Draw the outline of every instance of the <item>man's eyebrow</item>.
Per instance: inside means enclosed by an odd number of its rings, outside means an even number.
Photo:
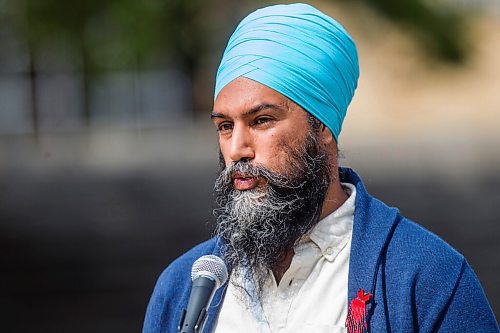
[[[283,107],[282,106],[278,104],[266,103],[262,103],[258,105],[243,113],[242,115],[245,116],[254,114],[258,112],[266,109],[270,109],[278,111],[283,111]]]
[[[211,119],[218,118],[225,118],[226,116],[224,114],[216,112],[212,112],[210,116]]]
[[[283,111],[284,109],[281,105],[277,104],[267,103],[262,103],[253,107],[247,111],[242,114],[242,116],[248,116],[259,112],[266,109],[270,109],[278,111]],[[216,112],[215,111],[211,113],[210,117],[211,119],[218,118],[226,118],[227,116],[222,113]]]

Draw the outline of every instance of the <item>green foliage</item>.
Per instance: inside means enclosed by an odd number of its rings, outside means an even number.
[[[364,3],[375,9],[383,16],[395,22],[400,25],[410,28],[421,42],[424,48],[431,54],[441,60],[457,63],[463,62],[468,54],[467,44],[465,34],[465,19],[463,14],[451,8],[433,7],[427,2],[422,0],[358,0]]]

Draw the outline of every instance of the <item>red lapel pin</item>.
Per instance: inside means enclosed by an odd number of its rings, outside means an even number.
[[[346,327],[349,333],[365,333],[367,329],[366,310],[366,303],[369,302],[372,295],[369,293],[365,293],[363,289],[360,289],[357,294],[356,298],[352,300],[349,306],[348,313],[346,320]]]

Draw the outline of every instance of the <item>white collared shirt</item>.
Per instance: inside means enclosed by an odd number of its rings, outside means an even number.
[[[348,273],[355,204],[356,189],[352,184],[342,183],[349,197],[342,206],[319,222],[313,229],[309,235],[304,237],[294,248],[294,255],[289,268],[277,285],[272,273],[266,284],[261,300],[251,307],[241,299],[241,293],[229,282],[226,293],[213,332],[219,333],[234,332],[317,332],[347,332],[345,328],[345,322],[347,314]]]

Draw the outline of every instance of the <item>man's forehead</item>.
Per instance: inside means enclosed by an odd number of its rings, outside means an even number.
[[[243,77],[239,77],[234,80],[223,88],[217,97],[214,103],[213,113],[223,113],[236,110],[250,113],[254,113],[264,109],[287,110],[296,104],[287,97],[273,89],[253,80]]]

